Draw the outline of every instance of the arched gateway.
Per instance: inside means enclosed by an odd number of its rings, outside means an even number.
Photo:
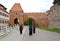
[[[44,26],[48,26],[48,17],[47,13],[43,12],[36,12],[24,13],[21,7],[20,3],[15,3],[14,5],[10,10],[10,15],[9,24],[13,25],[16,24],[17,21],[20,25],[24,25],[24,23],[27,18],[31,18],[35,20],[36,25]]]
[[[18,23],[22,25],[24,24],[23,19],[23,11],[19,3],[17,3],[11,8],[10,13],[10,17],[9,24],[13,25]]]
[[[19,18],[15,18],[14,20],[14,24],[19,24],[18,19]]]

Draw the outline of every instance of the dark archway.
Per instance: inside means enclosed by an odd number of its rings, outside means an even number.
[[[18,19],[19,18],[15,18],[14,20],[14,24],[19,24]]]

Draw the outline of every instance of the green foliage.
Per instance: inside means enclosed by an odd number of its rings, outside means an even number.
[[[60,33],[60,29],[55,28],[53,29],[49,29],[49,31],[57,32]]]
[[[60,33],[60,29],[55,28],[51,29],[48,29],[48,27],[44,27],[40,26],[39,28],[38,26],[38,29],[47,30],[48,31]]]
[[[27,18],[29,19],[25,20],[25,25],[32,25],[32,24],[34,21],[35,20],[31,18]]]
[[[54,0],[53,4],[57,4],[60,5],[60,0]]]

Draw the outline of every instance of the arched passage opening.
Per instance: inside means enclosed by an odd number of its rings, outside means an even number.
[[[15,25],[19,24],[19,22],[18,18],[15,18],[14,20],[14,24],[17,24]]]

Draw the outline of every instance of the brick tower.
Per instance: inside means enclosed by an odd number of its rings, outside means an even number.
[[[11,9],[10,10],[10,15],[9,24],[11,25],[15,25],[13,24],[19,23],[19,25],[23,25],[24,24],[23,19],[23,11],[21,7],[20,3],[15,3]]]

